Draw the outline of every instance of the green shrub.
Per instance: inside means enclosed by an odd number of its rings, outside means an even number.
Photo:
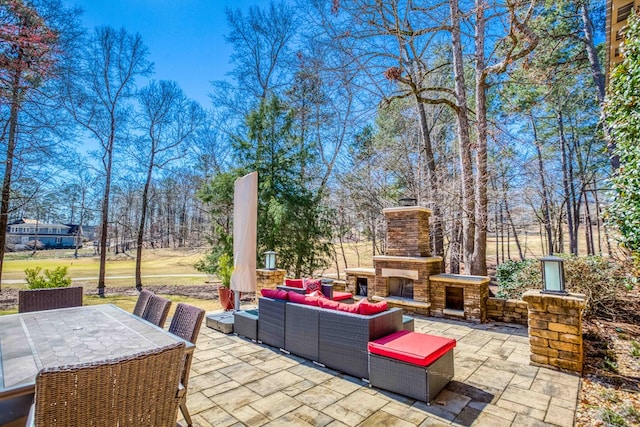
[[[559,255],[564,258],[565,284],[568,291],[585,294],[586,298],[586,304],[585,315],[601,312],[611,313],[615,305],[628,291],[629,280],[623,268],[617,263],[612,260],[597,256],[575,256]],[[529,259],[524,261],[510,261],[498,266],[496,277],[498,281],[497,297],[520,299],[523,293],[530,289],[541,289],[542,283],[540,260]]]
[[[46,268],[41,276],[42,268],[38,267],[31,269],[28,268],[24,270],[26,277],[26,281],[29,289],[53,288],[62,287],[69,287],[71,284],[71,278],[67,276],[67,266],[60,266],[51,271]]]

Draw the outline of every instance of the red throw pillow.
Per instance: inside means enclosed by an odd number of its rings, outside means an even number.
[[[261,291],[262,296],[274,299],[288,300],[289,298],[289,294],[288,292],[283,290],[274,289],[262,288]]]
[[[367,315],[371,315],[379,313],[387,310],[387,304],[386,300],[381,301],[376,303],[371,303],[364,297],[358,305],[358,310],[359,314]]]
[[[359,314],[359,303],[355,304],[351,304],[343,303],[338,302],[338,309],[339,311],[343,311],[348,313]]]
[[[321,281],[317,279],[308,279],[304,281],[304,289],[305,287],[307,293],[311,293],[317,291],[322,292],[322,290]]]
[[[318,301],[318,306],[322,308],[330,309],[334,310],[338,310],[340,302],[339,304],[337,301],[330,300],[326,298],[320,298]]]
[[[318,306],[318,302],[320,298],[311,296],[299,294],[293,291],[289,293],[289,301],[296,303],[309,305]]]
[[[285,279],[285,285],[291,287],[299,288],[303,288],[303,279]]]

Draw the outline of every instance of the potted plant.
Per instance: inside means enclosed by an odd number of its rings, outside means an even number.
[[[219,295],[219,300],[224,310],[232,310],[234,307],[234,296],[233,292],[230,288],[231,277],[234,269],[233,261],[232,257],[225,253],[218,258],[217,269],[217,274],[221,282],[221,284],[218,289]]]

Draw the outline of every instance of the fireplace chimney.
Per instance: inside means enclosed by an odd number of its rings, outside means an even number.
[[[418,257],[427,257],[431,256],[429,233],[429,218],[431,214],[431,210],[420,206],[403,206],[399,207],[389,208],[383,210],[386,219],[387,231],[387,240],[386,255],[391,256]]]

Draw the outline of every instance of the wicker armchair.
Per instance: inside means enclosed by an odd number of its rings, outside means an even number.
[[[176,393],[179,383],[185,344],[181,342],[169,346],[121,358],[84,364],[43,369],[37,374],[36,383],[35,401],[27,422],[28,426],[44,427],[81,426],[109,427],[118,425],[123,426],[175,427],[179,402]]]
[[[133,311],[133,314],[139,317],[142,317],[145,309],[149,301],[154,294],[153,292],[143,289],[140,293]]]
[[[20,290],[18,296],[18,309],[19,313],[81,306],[83,305],[83,287],[61,287],[59,288],[48,288],[38,289]]]
[[[199,308],[183,303],[178,303],[176,310],[169,327],[170,332],[194,344],[196,343],[200,328],[205,315],[205,311]],[[189,381],[190,368],[194,354],[186,354],[181,378],[180,389],[178,395],[180,399],[179,406],[185,420],[189,426],[192,426],[192,421],[186,403],[188,381]]]
[[[161,328],[163,328],[171,306],[171,301],[167,299],[154,294],[149,300],[145,308],[143,313],[142,318],[152,323]]]

